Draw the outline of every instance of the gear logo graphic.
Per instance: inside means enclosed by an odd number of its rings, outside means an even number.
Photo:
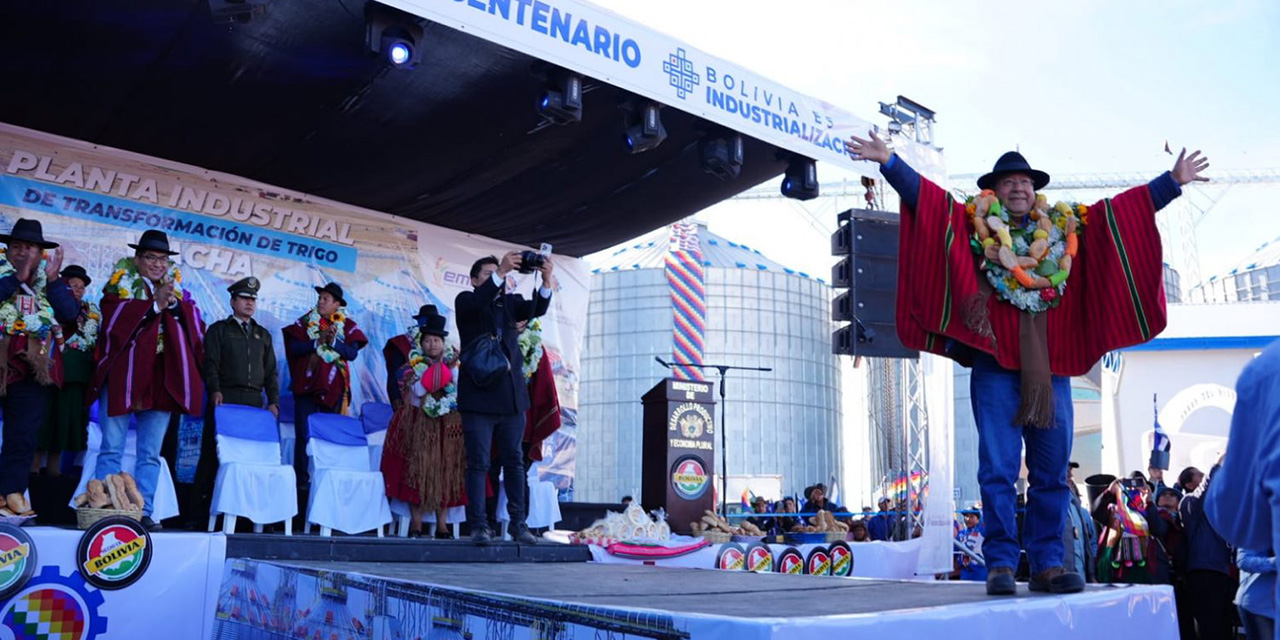
[[[19,640],[94,640],[107,631],[107,619],[98,613],[104,601],[103,593],[90,587],[76,571],[62,577],[57,566],[45,566],[37,576],[12,598],[0,604],[0,638]]]

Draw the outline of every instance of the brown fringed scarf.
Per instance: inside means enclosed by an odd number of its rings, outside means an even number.
[[[1034,315],[1026,312],[1019,312],[1020,363],[1021,391],[1019,408],[1013,420],[1014,425],[1027,425],[1039,428],[1050,428],[1054,426],[1055,406],[1048,346],[1047,315],[1043,313]],[[961,316],[967,328],[979,336],[990,340],[992,351],[996,349],[996,339],[992,330],[987,305],[993,290],[985,277],[979,277],[979,294],[971,296],[962,303]]]
[[[51,371],[52,363],[52,354],[49,348],[49,339],[43,340],[27,335],[24,357],[29,369],[37,382],[42,385],[48,386],[54,383]],[[7,395],[7,388],[10,376],[10,347],[14,337],[10,335],[3,335],[0,339],[0,397]]]

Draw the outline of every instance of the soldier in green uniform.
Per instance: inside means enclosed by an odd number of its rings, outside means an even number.
[[[194,481],[192,526],[205,526],[218,466],[215,435],[214,408],[224,403],[266,408],[278,417],[279,391],[276,357],[270,332],[253,320],[260,283],[256,277],[246,277],[227,287],[231,297],[232,315],[211,325],[205,335],[205,357],[202,372],[210,400],[207,405],[200,457]]]

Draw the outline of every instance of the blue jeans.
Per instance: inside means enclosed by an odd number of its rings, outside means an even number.
[[[1029,558],[1032,574],[1064,564],[1063,530],[1070,494],[1066,479],[1073,438],[1073,410],[1069,377],[1052,377],[1055,408],[1055,425],[1047,429],[1012,424],[1020,403],[1021,373],[1001,368],[991,356],[981,355],[974,359],[971,378],[971,400],[979,437],[979,479],[986,535],[981,549],[988,569],[1002,567],[1016,570],[1019,562],[1019,534],[1016,516],[1016,488],[1025,440],[1028,475],[1027,503],[1022,536]]]
[[[137,425],[136,464],[133,475],[139,490],[145,501],[144,514],[149,516],[152,512],[160,468],[160,451],[170,420],[171,413],[167,411],[148,410],[119,416],[107,416],[107,391],[105,387],[100,397],[99,411],[102,433],[102,442],[93,477],[101,480],[110,474],[119,473],[131,417],[136,415]]]

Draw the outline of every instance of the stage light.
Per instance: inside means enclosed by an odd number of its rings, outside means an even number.
[[[639,111],[639,121],[627,128],[624,134],[624,145],[628,154],[638,154],[655,148],[666,139],[667,133],[661,121],[659,111],[661,107],[657,102],[645,101]]]
[[[537,103],[537,111],[542,118],[556,124],[562,125],[580,121],[582,117],[582,77],[576,74],[564,72],[552,81],[552,85],[542,94]]]
[[[366,19],[366,43],[372,53],[380,55],[393,67],[411,70],[421,62],[421,44],[423,40],[423,28],[418,17],[374,2],[370,2],[365,5]]]
[[[712,138],[704,139],[700,144],[701,168],[706,172],[726,181],[737,178],[740,173],[744,158],[744,142],[742,136],[738,134],[728,134]]]
[[[389,60],[396,66],[401,66],[407,63],[412,57],[413,49],[408,43],[401,41],[396,41],[387,48]]]
[[[816,174],[816,161],[800,156],[793,156],[788,165],[781,187],[781,192],[785,197],[801,200],[807,200],[815,198],[819,195],[819,186]]]

